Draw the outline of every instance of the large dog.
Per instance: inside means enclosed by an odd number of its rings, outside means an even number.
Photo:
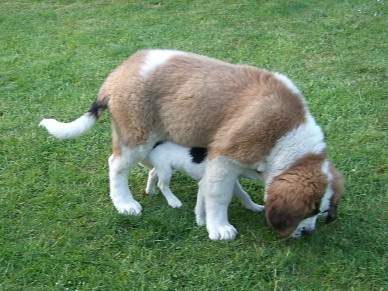
[[[299,237],[314,230],[317,216],[327,214],[326,222],[332,221],[336,215],[336,210],[344,184],[342,176],[327,158],[327,148],[322,131],[313,118],[301,93],[291,80],[284,75],[245,65],[234,65],[210,58],[190,53],[170,50],[143,50],[134,54],[108,76],[100,90],[97,98],[87,113],[70,123],[62,123],[52,119],[44,119],[41,123],[51,134],[59,138],[71,138],[81,135],[93,126],[103,111],[108,108],[111,114],[113,133],[113,153],[109,159],[110,196],[117,210],[124,214],[140,215],[142,209],[139,203],[135,201],[128,187],[128,171],[146,157],[159,140],[168,140],[185,146],[208,147],[208,161],[199,187],[196,210],[197,224],[206,224],[210,240],[233,239],[238,231],[229,223],[227,212],[236,179],[247,168],[260,171],[265,181],[266,218],[269,224],[277,230],[281,237]]]

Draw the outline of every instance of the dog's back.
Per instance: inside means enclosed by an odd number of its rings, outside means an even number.
[[[99,98],[106,98],[109,94],[109,107],[122,143],[128,144],[129,147],[144,143],[150,135],[154,134],[179,144],[191,147],[208,147],[210,155],[223,155],[245,163],[255,162],[268,155],[278,139],[291,129],[304,121],[305,110],[303,98],[299,93],[292,90],[275,73],[245,65],[234,65],[195,54],[157,50],[138,52],[111,73],[102,87]],[[147,59],[159,54],[161,58],[165,53],[169,57],[168,61],[161,63],[143,73],[141,62],[147,64]],[[240,140],[236,151],[236,139]],[[254,151],[251,144],[256,144]]]

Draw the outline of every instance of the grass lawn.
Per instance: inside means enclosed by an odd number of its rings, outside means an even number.
[[[331,290],[388,290],[387,257],[388,242],[387,167],[388,122],[387,69],[387,4],[380,0],[330,0],[186,1],[168,0],[152,1],[96,0],[92,1],[60,0],[0,0],[0,224],[0,290]],[[263,214],[251,213],[234,200],[229,211],[230,219],[240,233],[234,241],[210,242],[205,228],[196,226],[193,212],[197,187],[195,182],[179,173],[172,182],[172,189],[185,205],[180,210],[170,208],[162,196],[148,197],[143,195],[148,172],[139,166],[129,174],[131,190],[144,209],[141,217],[126,217],[117,213],[109,198],[107,160],[110,154],[110,121],[107,113],[88,134],[73,140],[57,140],[36,126],[42,118],[55,118],[65,121],[73,120],[88,109],[104,79],[110,71],[138,49],[157,47],[190,51],[236,63],[244,63],[287,74],[305,94],[312,112],[326,134],[331,158],[347,179],[346,191],[339,209],[339,218],[329,226],[320,222],[315,235],[300,239],[280,239],[267,224]],[[257,203],[262,201],[263,189],[260,184],[244,180],[243,185]]]

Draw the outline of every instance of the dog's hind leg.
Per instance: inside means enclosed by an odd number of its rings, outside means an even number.
[[[237,181],[236,182],[234,188],[234,192],[235,194],[240,200],[245,207],[250,210],[254,212],[261,212],[264,210],[264,206],[254,203],[248,193],[242,188],[241,184]]]
[[[120,213],[128,215],[140,215],[142,210],[141,206],[133,197],[128,186],[128,174],[130,169],[132,168],[145,158],[151,150],[155,142],[148,141],[148,142],[131,149],[124,146],[122,146],[111,155],[109,159],[109,167],[110,189],[110,196],[114,205],[118,211]]]

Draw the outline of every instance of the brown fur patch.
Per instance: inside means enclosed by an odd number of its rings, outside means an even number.
[[[212,153],[212,157],[220,155],[235,159],[247,164],[253,163],[261,160],[269,154],[275,145],[278,139],[297,126],[304,122],[305,110],[299,95],[294,94],[279,81],[271,75],[266,81],[265,85],[256,84],[258,94],[251,96],[251,100],[250,104],[241,110],[239,114],[228,120],[218,132],[214,141],[211,145]],[[265,90],[261,92],[260,87]]]
[[[292,167],[288,169],[273,179],[272,183],[268,187],[266,205],[266,215],[268,223],[278,231],[281,237],[286,237],[291,234],[302,220],[312,215],[317,206],[320,202],[328,183],[326,175],[322,171],[322,164],[326,156],[326,152],[321,154],[309,154],[295,162]]]
[[[107,79],[100,92],[101,99],[110,96],[109,107],[113,119],[114,139],[114,144],[123,143],[130,147],[134,147],[145,142],[151,133],[156,133],[160,136],[179,144],[192,147],[197,146],[209,148],[209,157],[213,158],[219,154],[247,164],[255,163],[268,155],[278,139],[286,133],[303,122],[306,110],[300,96],[291,92],[283,82],[277,79],[273,73],[250,66],[229,64],[221,61],[189,53],[172,57],[164,64],[157,67],[144,78],[140,77],[138,73],[147,51],[140,51],[131,57],[114,71]]]
[[[138,73],[146,55],[146,51],[139,51],[126,60],[124,63],[119,66],[108,76],[100,90],[98,99],[109,99],[108,106],[111,114],[113,134],[113,145],[114,153],[120,154],[120,149],[119,144],[124,144],[131,148],[143,143],[148,139],[149,135],[154,129],[156,123],[153,112],[156,111],[152,103],[145,101],[142,95],[142,89],[145,81],[141,79]]]

